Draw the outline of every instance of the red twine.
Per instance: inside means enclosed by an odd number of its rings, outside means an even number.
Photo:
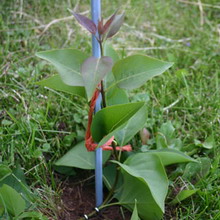
[[[88,115],[88,124],[85,137],[85,145],[88,151],[93,151],[97,148],[98,144],[96,144],[92,138],[91,131],[91,126],[93,117],[93,113],[95,108],[96,101],[100,93],[99,89],[96,89],[90,103],[90,107]],[[101,146],[102,149],[105,150],[113,150],[113,148],[111,145],[114,140],[114,136],[112,136],[106,143]],[[116,150],[121,151],[132,151],[132,149],[131,145],[126,145],[121,147],[119,146],[116,147]]]

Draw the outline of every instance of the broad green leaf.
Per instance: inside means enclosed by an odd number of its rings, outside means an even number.
[[[65,92],[69,94],[76,95],[83,97],[86,97],[85,88],[81,86],[70,86],[64,83],[61,78],[59,74],[52,76],[36,83],[36,84],[41,86],[45,86],[52,89],[59,91]]]
[[[5,184],[11,187],[17,191],[19,193],[23,195],[23,197],[26,201],[26,205],[29,206],[31,201],[34,201],[34,196],[32,192],[30,190],[26,182],[25,178],[24,173],[20,165],[17,165],[12,171],[12,173],[5,178],[0,181],[0,187],[1,187]]]
[[[196,193],[199,189],[193,189],[191,190],[183,190],[179,192],[175,198],[176,199],[174,199],[169,203],[173,205],[179,203],[184,200]]]
[[[123,91],[125,90],[119,88],[116,86],[115,86],[110,89],[109,90],[106,94],[106,98],[107,106],[115,105],[120,104],[124,104],[129,103],[129,101],[126,91]]]
[[[105,136],[101,139],[98,145],[98,147],[99,147],[106,143],[112,136],[116,136],[117,135],[117,131],[118,132],[126,126],[126,123],[125,123],[121,125]]]
[[[114,49],[111,44],[107,43],[105,43],[103,49],[104,56],[108,56],[112,58],[113,62],[114,63],[115,63],[120,59],[118,54]]]
[[[24,173],[20,165],[18,164],[12,171],[11,175],[7,176],[6,178],[1,181],[0,182],[0,187],[4,184],[6,184],[10,186],[16,190],[16,191],[21,192],[23,193],[24,192],[20,191],[22,188],[23,187],[19,184],[17,183],[19,182],[27,186],[25,178]]]
[[[5,209],[1,204],[1,196],[0,199],[0,216],[1,218],[4,213]]]
[[[121,89],[116,86],[111,87],[106,93],[106,98],[107,106],[120,104],[124,104],[129,102],[127,94],[125,90]],[[119,56],[110,44],[106,43],[104,46],[104,55],[107,56],[111,57],[113,61],[113,63],[115,63],[119,60]],[[105,80],[105,88],[109,87],[109,86],[115,82],[114,76],[112,72],[110,72],[106,75]]]
[[[146,121],[147,117],[147,106],[145,105],[137,111],[128,121],[123,129],[119,130],[115,136],[115,140],[116,139],[119,146],[122,146],[128,143],[140,129],[142,129]]]
[[[113,61],[113,65],[114,64],[120,59],[117,53],[111,45],[107,43],[105,43],[103,48],[103,52],[105,56],[111,57]],[[109,72],[106,76],[104,80],[105,88],[109,87],[110,85],[114,83],[115,80],[112,72],[113,71]]]
[[[133,103],[118,105],[107,107],[101,110],[96,113],[91,126],[91,131],[93,139],[97,142],[99,142],[103,137],[112,132],[117,128],[129,120],[140,108],[144,106],[145,102],[140,102],[136,103]]]
[[[5,178],[11,174],[12,173],[11,169],[7,166],[2,164],[0,164],[0,182]]]
[[[53,50],[41,52],[39,52],[35,55],[43,59],[48,61],[52,64],[54,65],[61,77],[64,83],[70,86],[84,86],[83,80],[81,74],[81,66],[87,57],[85,54],[75,49],[62,49],[58,50]]]
[[[160,150],[153,150],[143,153],[146,154],[152,154],[156,155],[160,158],[163,165],[165,166],[178,163],[193,162],[197,162],[197,161],[187,155],[186,155],[180,151],[172,149],[162,149]]]
[[[90,152],[86,149],[84,141],[79,143],[69,151],[61,158],[54,164],[57,166],[63,166],[74,167],[84,169],[95,169],[95,152]],[[103,151],[103,163],[105,163],[108,159],[110,156],[111,152],[109,151]]]
[[[48,220],[48,218],[42,215],[44,214],[37,212],[25,212],[20,215],[20,216],[15,219],[16,220],[25,220],[23,219],[28,220]]]
[[[141,86],[148,80],[156,76],[161,74],[166,71],[166,70],[172,66],[172,63],[164,62],[147,56],[141,55],[133,55],[119,61],[114,65],[113,70],[112,70],[115,77],[116,83],[120,88],[129,89],[133,89],[137,88]]]
[[[8,212],[9,213],[14,216],[17,216],[25,210],[25,207],[26,205],[24,200],[19,193],[9,186],[5,184],[0,188],[0,193],[1,197],[3,200]],[[1,204],[1,199],[0,202]],[[2,203],[1,205],[3,205]]]
[[[138,216],[137,204],[136,203],[138,202],[135,201],[135,204],[132,215],[130,220],[140,220]]]
[[[75,176],[76,175],[76,171],[72,168],[74,167],[60,166],[54,166],[54,170],[57,172],[67,176]]]
[[[111,58],[106,56],[100,58],[90,57],[84,61],[83,65],[82,63],[81,71],[85,87],[88,99],[88,100],[92,100],[91,99],[95,90],[98,86],[98,85],[108,72],[110,72],[112,68],[113,62]]]
[[[128,121],[126,124],[126,122],[115,129],[103,138],[102,139],[99,143],[98,147],[102,146],[104,144],[113,136],[114,136],[118,143],[118,145],[122,146],[130,140],[139,130],[139,128],[143,127],[143,121],[145,122],[146,120],[146,106],[144,105],[140,110],[135,113]],[[139,120],[137,121],[141,123],[136,123],[135,120]],[[141,117],[144,120],[142,121],[140,120]],[[134,127],[131,126],[134,125]]]
[[[110,163],[112,164],[108,164],[108,166],[104,167],[103,172],[103,180],[106,186],[110,191],[115,181],[116,175],[116,171],[117,167],[116,164]],[[119,173],[119,175],[117,185],[115,188],[115,193],[116,195],[119,190],[121,186],[122,188],[123,186],[123,181],[121,173]]]
[[[121,193],[118,198],[120,203],[126,207],[131,210],[133,209],[135,204],[135,199],[137,202],[137,207],[139,216],[144,220],[160,220],[164,211],[164,204],[165,198],[167,194],[168,188],[168,180],[163,166],[161,162],[159,157],[155,155],[150,155],[139,153],[130,157],[126,160],[124,164],[114,161],[113,162],[117,163],[122,168],[122,172],[124,179],[124,184]]]

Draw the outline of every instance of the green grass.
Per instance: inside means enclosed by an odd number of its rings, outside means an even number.
[[[220,5],[217,0],[202,0],[209,6],[203,6],[203,15],[199,6],[184,3],[174,0],[160,1],[128,0],[119,1],[113,0],[111,4],[107,1],[103,1],[103,16],[109,16],[114,10],[120,6],[126,11],[125,23],[120,32],[112,41],[122,57],[134,53],[140,53],[176,63],[171,70],[147,83],[140,91],[148,93],[150,97],[149,106],[149,119],[147,125],[153,136],[164,122],[171,120],[176,130],[176,134],[183,142],[185,151],[195,157],[210,158],[211,167],[194,183],[194,187],[200,189],[197,193],[173,208],[173,219],[208,219],[220,219],[219,211],[220,173],[219,167],[220,123],[220,65],[219,61],[220,55],[219,45],[220,41],[219,17]],[[78,141],[83,139],[87,116],[87,108],[80,99],[50,90],[36,87],[34,83],[44,77],[55,73],[54,69],[34,56],[36,52],[53,48],[72,47],[91,53],[90,36],[72,20],[62,21],[52,25],[43,33],[46,24],[55,19],[70,16],[66,8],[72,8],[80,1],[78,11],[89,13],[89,1],[52,0],[30,1],[14,1],[2,0],[0,8],[2,13],[0,17],[0,114],[0,162],[14,167],[18,161],[23,168],[29,184],[33,190],[40,187],[44,192],[44,204],[50,203],[51,211],[50,215],[56,218],[56,200],[51,198],[59,192],[59,188],[56,182],[52,164]],[[190,182],[187,178],[179,182],[177,174],[183,175],[185,167],[183,166],[170,175],[175,187],[176,181],[181,186],[190,186]],[[195,144],[195,140],[205,141],[212,134],[215,145],[210,151]]]

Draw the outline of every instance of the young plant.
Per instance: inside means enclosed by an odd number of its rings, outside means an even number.
[[[36,203],[39,202],[36,197],[38,197],[33,194],[29,188],[26,183],[24,174],[20,166],[18,166],[12,170],[7,166],[3,164],[0,164],[0,219],[17,220],[27,219],[42,220],[48,220],[41,212],[36,212]]]
[[[109,188],[109,194],[100,209],[111,205],[112,198],[116,198],[118,202],[113,204],[122,205],[133,212],[132,219],[138,219],[139,217],[144,220],[161,219],[165,209],[164,204],[168,189],[168,179],[164,167],[171,164],[194,161],[189,157],[177,150],[166,147],[160,149],[144,152],[138,151],[123,155],[123,151],[132,151],[132,146],[128,144],[134,136],[143,128],[146,122],[147,113],[147,107],[145,102],[140,102],[130,103],[127,91],[139,88],[152,78],[161,74],[171,67],[172,63],[166,62],[144,55],[137,54],[121,59],[112,47],[105,43],[107,39],[113,37],[119,30],[123,22],[124,14],[119,14],[117,10],[105,23],[101,18],[97,26],[88,18],[74,12],[72,12],[77,21],[92,34],[95,35],[99,43],[101,51],[101,58],[96,58],[74,49],[66,49],[46,51],[37,53],[37,56],[48,61],[56,67],[58,74],[37,83],[40,85],[85,98],[90,105],[88,126],[84,142],[79,143],[56,162],[56,166],[64,166],[75,167],[85,169],[95,169],[95,159],[94,150],[100,146],[104,151],[104,155],[103,164],[107,164],[104,170],[104,180],[107,188]],[[94,108],[97,97],[101,94],[102,98],[102,109],[93,115]],[[114,159],[107,163],[106,162],[110,157]]]

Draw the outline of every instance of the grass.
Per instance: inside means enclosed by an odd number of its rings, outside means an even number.
[[[103,13],[104,17],[109,15],[120,6],[126,11],[125,23],[120,32],[112,41],[122,57],[137,52],[175,63],[171,70],[147,83],[140,91],[149,93],[149,119],[147,125],[153,136],[164,122],[171,120],[176,130],[176,136],[183,140],[184,150],[195,158],[210,158],[211,167],[203,173],[198,180],[192,180],[194,187],[200,189],[196,194],[171,209],[175,209],[172,213],[173,219],[220,219],[219,211],[220,207],[219,199],[220,185],[219,155],[220,135],[220,94],[219,85],[220,73],[219,52],[220,34],[219,24],[220,20],[219,11],[220,5],[217,0],[202,0],[203,5],[192,5],[186,2],[173,0],[163,1],[126,0],[121,1],[115,0],[110,3],[103,1]],[[34,83],[44,77],[55,73],[53,68],[36,58],[34,54],[38,51],[54,48],[72,47],[84,50],[90,54],[90,37],[72,20],[60,21],[45,29],[47,24],[56,19],[70,16],[66,9],[75,7],[78,3],[79,11],[89,14],[89,1],[52,0],[32,1],[12,1],[2,0],[0,8],[2,12],[0,16],[0,61],[1,65],[0,80],[0,161],[13,167],[19,162],[23,168],[28,182],[32,189],[40,189],[44,192],[44,204],[49,203],[52,211],[49,215],[56,219],[56,200],[51,198],[59,192],[59,186],[56,182],[52,164],[78,141],[83,139],[87,116],[87,109],[82,100],[56,92],[36,87]],[[213,149],[205,149],[194,142],[198,140],[204,142],[209,136],[213,137]],[[175,173],[183,175],[185,167],[181,167],[170,176],[174,184],[179,180]],[[180,186],[190,186],[190,180],[182,178]]]

